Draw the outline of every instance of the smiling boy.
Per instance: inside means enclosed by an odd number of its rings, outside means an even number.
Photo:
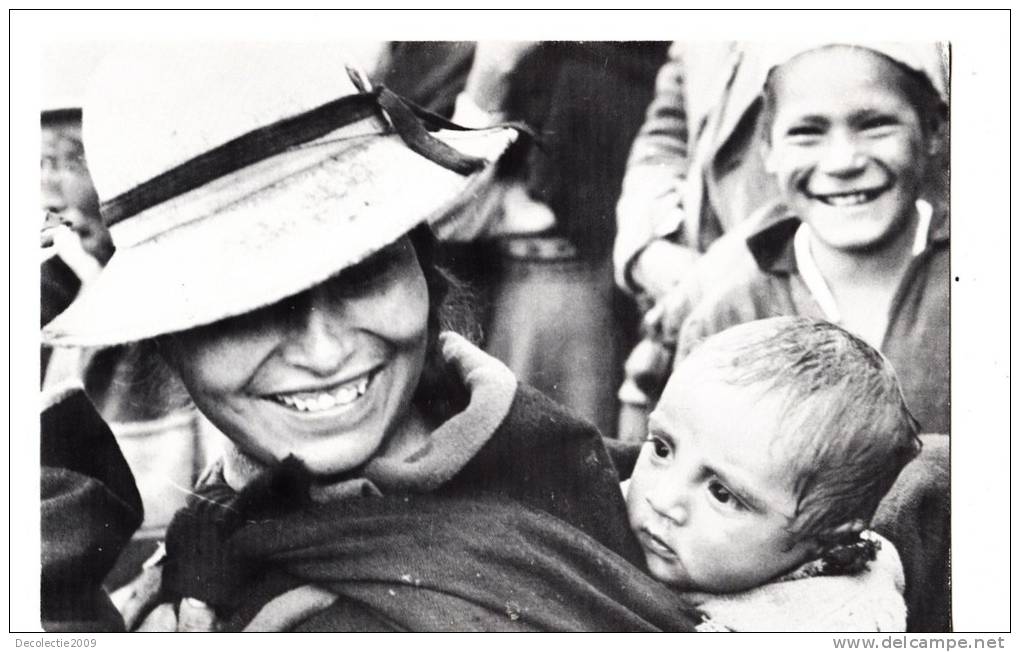
[[[863,533],[900,471],[918,452],[917,424],[906,407],[894,371],[876,350],[839,327],[823,321],[786,317],[742,324],[710,338],[678,366],[649,420],[649,434],[625,490],[631,528],[640,542],[651,576],[687,593],[706,618],[706,628],[745,631],[898,631],[905,627],[902,572],[898,555],[888,541],[873,550],[877,535]]]
[[[780,315],[799,315],[821,318],[843,326],[886,354],[899,375],[909,405],[926,432],[949,432],[949,249],[948,216],[920,199],[922,187],[935,170],[945,128],[945,103],[929,78],[903,54],[910,48],[873,49],[847,45],[831,45],[801,52],[770,71],[763,90],[766,169],[777,179],[783,201],[763,219],[746,243],[756,265],[709,293],[683,325],[678,360],[700,339],[738,323]]]

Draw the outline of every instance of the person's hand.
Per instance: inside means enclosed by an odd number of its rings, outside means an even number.
[[[43,247],[55,244],[54,238],[62,225],[76,235],[84,252],[96,260],[101,266],[106,264],[114,252],[114,245],[109,231],[98,216],[89,215],[76,208],[72,207],[58,213],[47,213],[41,232],[41,243]]]
[[[219,622],[213,609],[206,603],[195,598],[186,597],[179,603],[176,627],[177,632],[213,632],[218,630]]]
[[[681,328],[694,309],[701,298],[701,287],[697,279],[693,274],[673,285],[642,317],[641,331],[645,336],[665,345],[675,348],[679,340]]]
[[[150,619],[151,612],[157,609],[162,577],[162,568],[156,565],[151,566],[147,563],[140,574],[127,584],[110,593],[110,599],[122,616],[126,630],[130,632],[142,627],[144,622],[149,621],[148,625],[149,631],[173,631],[176,627],[176,619],[170,627],[166,625],[168,615],[164,609]],[[172,607],[169,615],[173,615]]]
[[[648,244],[638,255],[631,268],[631,277],[644,293],[657,302],[679,283],[684,278],[690,274],[699,256],[696,250],[661,239],[657,239]]]

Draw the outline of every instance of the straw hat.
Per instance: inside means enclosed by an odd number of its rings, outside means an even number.
[[[442,217],[467,194],[480,192],[492,164],[516,137],[515,129],[463,130],[417,111],[385,89],[375,88],[345,65],[343,47],[323,44],[189,44],[138,47],[113,53],[97,70],[82,109],[86,156],[117,250],[100,276],[42,334],[54,345],[109,346],[191,328],[266,306],[314,286],[391,243],[421,222]]]

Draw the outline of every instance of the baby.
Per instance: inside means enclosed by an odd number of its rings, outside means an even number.
[[[796,631],[901,630],[905,627],[902,570],[893,546],[864,529],[901,470],[920,451],[917,423],[908,411],[891,365],[870,345],[833,324],[796,317],[783,317],[741,324],[705,340],[676,368],[649,420],[649,434],[625,491],[631,527],[641,544],[651,575],[687,593],[705,616],[704,629]]]

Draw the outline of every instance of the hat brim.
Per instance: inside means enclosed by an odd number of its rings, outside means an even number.
[[[273,158],[288,171],[287,177],[265,176],[265,183],[207,214],[123,247],[114,226],[114,240],[119,248],[100,275],[84,289],[74,303],[43,330],[43,341],[56,346],[104,347],[146,339],[207,324],[255,310],[311,288],[400,238],[415,226],[445,212],[467,192],[475,192],[485,171],[467,177],[442,167],[409,149],[396,135],[369,137],[306,165],[293,163],[309,156],[307,152],[292,152]],[[510,128],[467,132],[439,132],[435,135],[460,150],[495,162],[516,135]],[[215,183],[229,186],[230,178]]]

